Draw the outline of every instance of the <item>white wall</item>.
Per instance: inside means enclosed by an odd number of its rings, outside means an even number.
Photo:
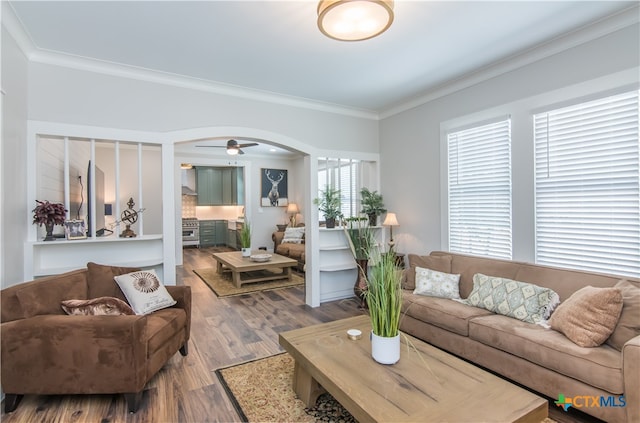
[[[533,261],[533,167],[532,112],[541,107],[600,93],[622,86],[632,86],[640,81],[638,74],[640,63],[639,24],[631,26],[512,71],[383,120],[380,125],[381,152],[381,184],[387,208],[396,211],[400,226],[393,231],[398,251],[423,254],[433,250],[446,248],[446,179],[444,174],[446,158],[441,139],[444,129],[507,114],[512,115],[513,215],[514,259]]]
[[[1,251],[2,255],[1,287],[4,288],[23,281],[22,279],[24,258],[22,245],[27,240],[27,223],[35,204],[27,204],[26,187],[26,166],[27,100],[27,60],[13,39],[3,27],[1,45],[2,89],[5,93],[2,97],[2,138],[0,159],[2,163],[1,169],[2,173],[1,200],[2,214]]]

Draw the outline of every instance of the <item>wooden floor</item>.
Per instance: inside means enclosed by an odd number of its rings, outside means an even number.
[[[316,309],[304,305],[304,288],[296,287],[220,299],[193,273],[193,269],[215,266],[210,249],[184,249],[184,266],[178,269],[178,283],[192,286],[192,315],[191,338],[187,358],[177,353],[147,385],[139,411],[134,414],[127,413],[125,399],[120,395],[25,396],[15,412],[7,414],[2,411],[0,418],[3,423],[50,422],[94,422],[99,423],[122,422],[236,422],[240,420],[214,373],[216,369],[272,355],[282,351],[278,343],[278,332],[362,314],[355,300],[345,300],[323,304]],[[583,418],[565,414],[556,407],[550,405],[550,417],[561,422],[584,422]]]

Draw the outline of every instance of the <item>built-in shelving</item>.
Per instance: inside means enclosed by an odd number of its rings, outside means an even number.
[[[133,238],[121,238],[115,235],[105,237],[70,240],[62,239],[51,241],[38,241],[25,243],[25,273],[27,280],[37,277],[59,274],[68,271],[86,267],[87,262],[129,267],[152,268],[162,277],[163,273],[163,235],[146,235]]]

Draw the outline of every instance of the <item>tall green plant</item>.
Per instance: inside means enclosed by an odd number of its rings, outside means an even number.
[[[249,248],[251,245],[251,226],[249,221],[245,219],[244,223],[240,232],[240,239],[241,247],[244,248]]]
[[[373,333],[378,336],[385,337],[393,337],[398,336],[401,313],[402,298],[401,277],[401,270],[396,266],[395,255],[391,254],[383,254],[378,262],[370,269],[367,281],[368,288],[364,293],[369,309]]]
[[[356,260],[365,259],[369,260],[374,258],[375,252],[377,245],[374,233],[370,226],[367,223],[368,219],[364,217],[351,217],[345,219],[347,226],[343,227],[347,234],[351,250],[353,255]]]

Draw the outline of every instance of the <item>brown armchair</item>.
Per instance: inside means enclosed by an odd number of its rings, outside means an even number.
[[[67,299],[89,299],[108,295],[127,301],[114,280],[114,276],[134,271],[139,269],[103,266],[89,263],[88,268],[12,286],[1,291],[1,382],[5,397],[5,412],[13,412],[24,394],[125,394],[130,412],[137,411],[145,385],[178,350],[186,357],[190,330],[191,308],[191,291],[189,286],[166,286],[167,290],[178,304],[146,315],[98,316],[73,316],[64,314],[60,302]]]
[[[272,239],[274,242],[274,253],[291,258],[298,261],[297,269],[301,271],[305,270],[306,257],[305,252],[305,237],[302,238],[302,243],[298,244],[290,243],[282,243],[285,233],[280,231],[272,233]],[[305,225],[301,223],[297,227],[302,227]]]

